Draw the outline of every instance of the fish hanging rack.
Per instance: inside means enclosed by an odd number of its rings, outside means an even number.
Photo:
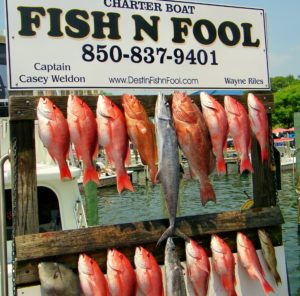
[[[16,274],[16,283],[18,287],[38,282],[37,264],[43,260],[67,263],[76,269],[79,252],[87,252],[95,258],[105,272],[106,253],[108,248],[116,247],[133,261],[135,246],[142,245],[148,249],[155,256],[159,263],[163,263],[164,244],[155,249],[156,242],[169,224],[168,219],[146,221],[107,226],[97,226],[81,229],[43,233],[39,233],[37,195],[34,125],[36,117],[36,107],[39,96],[23,95],[11,95],[9,99],[10,133],[12,158],[12,180],[17,180],[16,189],[13,198],[17,200],[15,248]],[[260,149],[255,137],[252,137],[252,164],[255,172],[253,176],[253,190],[254,208],[244,211],[234,211],[184,217],[178,217],[178,227],[184,233],[199,242],[210,255],[209,245],[211,233],[219,233],[235,252],[235,235],[237,231],[243,230],[254,242],[258,248],[257,228],[263,228],[268,229],[274,246],[282,245],[282,239],[281,226],[283,219],[280,209],[276,204],[277,200],[273,157],[270,157],[268,162],[261,164],[260,157]],[[271,116],[274,106],[272,93],[254,93],[264,104],[268,113],[269,127],[271,127]],[[157,96],[151,95],[137,96],[147,111],[149,116],[153,116]],[[67,96],[48,96],[62,111],[66,116]],[[98,96],[80,96],[91,108],[95,112]],[[184,261],[184,242],[178,238],[176,245],[180,258]],[[233,96],[246,107],[246,95]],[[108,96],[121,108],[121,96]],[[191,95],[194,102],[200,107],[199,95]],[[223,104],[224,96],[213,96]],[[166,97],[171,103],[171,95]],[[272,143],[271,132],[269,141]]]

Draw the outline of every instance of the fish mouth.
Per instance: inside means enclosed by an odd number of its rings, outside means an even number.
[[[201,256],[197,253],[197,251],[196,253],[192,247],[191,242],[186,242],[186,248],[188,255],[189,255],[193,258],[197,259],[201,259],[203,257]]]
[[[256,99],[254,95],[250,93],[249,92],[247,99],[247,101],[248,107],[257,111],[259,111],[260,110],[258,104],[256,103]]]
[[[203,92],[202,93],[201,91],[200,96],[201,105],[211,109],[217,110],[216,109],[211,98],[207,93]]]
[[[150,258],[150,254],[146,250],[141,247],[136,247],[136,256],[135,254],[136,260],[136,266],[137,264],[140,268],[149,270],[151,269]],[[145,252],[145,256],[143,255]],[[146,255],[146,259],[145,257]]]
[[[238,104],[236,100],[228,99],[225,97],[224,104],[225,110],[229,113],[237,116],[241,116],[241,114]]]
[[[116,271],[123,272],[124,272],[124,266],[122,264],[116,263],[115,262],[114,257],[115,259],[118,255],[116,250],[114,249],[108,249],[108,256],[107,265],[112,269]],[[115,260],[123,260],[120,257]]]
[[[104,117],[105,118],[112,119],[115,117],[113,117],[109,114],[105,113],[102,111],[99,112],[100,116]]]

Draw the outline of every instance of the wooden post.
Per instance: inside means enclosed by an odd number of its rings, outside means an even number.
[[[274,158],[272,154],[273,149],[271,149],[271,145],[273,145],[273,142],[271,128],[272,125],[271,120],[271,114],[268,114],[269,134],[268,156],[269,155],[268,161],[261,162],[261,152],[259,144],[256,139],[255,135],[253,135],[252,140],[252,148],[251,153],[254,172],[252,175],[253,187],[254,207],[265,207],[272,206],[276,205],[276,193],[275,180],[276,168]]]
[[[10,121],[11,156],[12,196],[12,200],[16,202],[16,217],[14,217],[16,224],[16,235],[20,235],[38,233],[39,231],[38,209],[37,192],[36,167],[35,150],[34,124],[34,120],[19,120],[17,121]]]

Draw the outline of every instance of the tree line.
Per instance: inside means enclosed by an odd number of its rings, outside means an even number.
[[[300,74],[297,78],[291,75],[285,77],[279,76],[271,78],[271,89],[274,95],[275,112],[272,115],[272,122],[273,127],[282,127],[286,128],[294,126],[293,117],[294,119],[294,112],[300,112]]]

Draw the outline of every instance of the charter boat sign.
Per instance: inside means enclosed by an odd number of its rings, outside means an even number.
[[[25,89],[92,88],[115,88],[188,89],[210,88],[215,89],[270,89],[269,79],[265,25],[265,13],[263,9],[204,4],[196,2],[149,0],[67,0],[63,1],[53,0],[6,0],[7,24],[8,39],[7,43],[9,86],[11,90]]]

